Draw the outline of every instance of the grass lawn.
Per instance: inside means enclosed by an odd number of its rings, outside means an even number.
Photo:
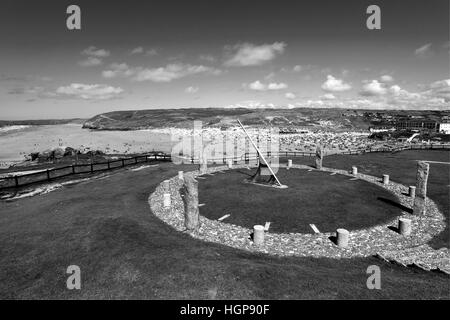
[[[398,203],[396,197],[381,187],[361,180],[352,181],[349,177],[341,175],[330,176],[330,172],[323,172],[294,169],[289,170],[283,169],[278,170],[277,176],[283,184],[289,185],[287,189],[280,189],[256,185],[243,182],[257,170],[238,169],[224,174],[217,174],[213,177],[205,176],[205,180],[199,180],[199,202],[206,204],[200,208],[200,214],[212,219],[217,219],[226,214],[231,214],[224,222],[243,226],[250,228],[257,224],[263,225],[267,222],[271,221],[270,232],[291,232],[314,233],[309,224],[314,223],[321,232],[331,232],[339,228],[345,228],[349,230],[358,229],[382,223],[401,214],[401,209],[382,200],[391,200]]]
[[[222,245],[203,242],[175,231],[150,213],[147,197],[162,180],[176,175],[178,170],[193,168],[165,163],[159,166],[136,171],[122,170],[107,178],[85,182],[63,188],[47,194],[17,201],[0,203],[0,298],[33,299],[91,299],[95,298],[190,299],[216,298],[221,299],[377,299],[409,298],[426,299],[449,299],[449,277],[442,274],[395,266],[374,258],[344,259],[340,260],[321,258],[280,258],[233,249]],[[391,173],[394,180],[400,181],[402,171],[414,177],[415,163],[411,160],[406,162],[404,154],[398,153],[388,160],[396,164],[391,169],[379,154],[363,156],[358,163],[356,156],[326,159],[325,164],[346,168],[354,164],[374,170],[371,174]],[[81,268],[82,289],[71,291],[66,289],[66,268],[73,263]],[[381,267],[382,290],[367,290],[367,267],[375,264]],[[430,184],[445,187],[432,166]],[[431,157],[432,152],[415,153],[420,158]],[[430,193],[436,192],[434,187],[430,187]]]

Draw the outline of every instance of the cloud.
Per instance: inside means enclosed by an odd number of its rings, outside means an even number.
[[[14,95],[33,94],[38,94],[44,91],[44,88],[40,86],[35,86],[33,87],[27,87],[29,88],[19,87],[13,88],[8,91],[8,94]]]
[[[208,54],[203,54],[199,56],[199,59],[202,60],[210,62],[215,62],[216,60],[217,59],[213,56]]]
[[[376,96],[385,94],[387,90],[384,85],[383,83],[378,82],[378,80],[373,80],[364,84],[361,91],[360,90],[360,95],[365,96]]]
[[[47,94],[48,97],[61,98],[75,99],[90,100],[106,100],[111,99],[116,97],[123,92],[123,89],[119,87],[114,87],[103,84],[89,84],[73,83],[67,86],[62,86],[58,87],[55,91]]]
[[[171,82],[170,81],[188,76],[202,73],[216,75],[221,74],[221,70],[201,65],[194,65],[178,63],[169,64],[164,67],[154,68],[145,68],[139,67],[133,68],[124,63],[121,64],[115,63],[111,65],[109,70],[104,70],[102,73],[103,77],[107,78],[124,77],[130,77],[135,81]]]
[[[140,54],[144,53],[144,51],[143,47],[139,46],[140,47],[137,47],[131,50],[130,54]]]
[[[110,56],[110,52],[104,49],[99,49],[94,46],[90,46],[82,51],[81,53],[84,55],[96,57],[100,58],[104,58]]]
[[[296,95],[295,94],[291,92],[287,92],[285,95],[286,98],[291,100],[296,98]]]
[[[259,91],[278,90],[286,89],[288,86],[287,84],[283,83],[270,83],[266,85],[258,80],[257,80],[247,85],[247,87],[252,90]]]
[[[433,53],[432,48],[431,50],[432,44],[430,43],[428,43],[417,49],[416,49],[414,53],[416,57],[423,58],[427,58],[433,55]]]
[[[352,88],[350,84],[345,83],[342,79],[338,79],[332,76],[333,75],[328,75],[326,81],[322,84],[322,88],[324,91],[333,92],[340,92],[349,90]]]
[[[190,86],[186,88],[185,91],[187,93],[195,93],[199,91],[199,88],[197,87]]]
[[[323,95],[322,98],[328,100],[333,100],[337,98],[331,93],[327,93]]]
[[[300,65],[295,65],[292,70],[295,72],[299,72],[303,70],[303,67]]]
[[[90,56],[86,59],[84,60],[79,62],[79,65],[86,67],[95,66],[101,65],[103,63],[102,60],[96,57],[92,57]]]
[[[269,61],[274,59],[278,54],[282,54],[285,50],[286,44],[282,42],[276,42],[272,44],[265,44],[257,46],[250,43],[245,43],[236,45],[231,48],[227,48],[232,50],[231,56],[225,63],[226,66],[255,66],[263,64]]]
[[[150,49],[146,51],[145,54],[147,56],[153,56],[158,55],[158,51],[155,49]]]
[[[383,82],[390,82],[394,81],[393,77],[389,75],[383,75],[380,77],[380,81]]]
[[[432,83],[428,86],[428,90],[427,90],[422,93],[431,97],[440,98],[441,98],[448,102],[450,101],[450,79],[446,79],[444,80],[436,81]]]

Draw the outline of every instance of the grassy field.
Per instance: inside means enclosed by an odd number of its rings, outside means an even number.
[[[17,201],[0,203],[0,299],[52,299],[116,299],[120,298],[157,299],[346,299],[449,299],[449,277],[441,274],[396,266],[371,257],[354,259],[279,258],[237,250],[222,245],[202,242],[175,231],[150,213],[147,197],[162,180],[176,175],[178,170],[187,170],[194,167],[166,164],[138,171],[122,170],[107,178],[89,181],[66,187],[47,194]],[[325,165],[347,168],[353,164],[360,166],[360,171],[370,170],[372,174],[390,173],[393,180],[409,184],[414,174],[415,158],[427,158],[440,159],[448,157],[448,153],[437,152],[397,153],[387,160],[377,154],[363,156],[333,157],[325,160]],[[448,191],[448,180],[432,166],[430,181],[430,194],[442,207],[445,203],[438,200]],[[78,291],[66,290],[66,268],[73,263],[81,268],[82,288]],[[382,290],[367,290],[367,267],[371,265],[377,265],[381,267]]]
[[[238,169],[226,174],[217,174],[204,180],[199,180],[199,202],[206,204],[200,208],[200,214],[215,220],[226,214],[231,214],[226,222],[251,228],[257,224],[264,225],[266,221],[271,221],[270,232],[291,232],[314,233],[309,224],[314,223],[321,232],[331,232],[339,228],[345,228],[349,230],[358,229],[386,222],[392,218],[401,214],[401,209],[385,201],[388,200],[398,202],[395,196],[379,186],[360,180],[353,181],[348,177],[340,175],[330,176],[329,172],[322,172],[293,169],[287,170],[283,168],[278,171],[277,175],[282,183],[288,185],[288,189],[279,189],[249,184],[244,181],[256,170]]]

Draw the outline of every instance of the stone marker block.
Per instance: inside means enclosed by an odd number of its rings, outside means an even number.
[[[227,163],[228,168],[231,169],[232,169],[233,165],[233,161],[232,160],[228,160]]]
[[[171,197],[169,193],[164,193],[164,208],[170,208],[171,206]]]
[[[163,183],[163,189],[165,193],[168,193],[170,189],[170,181],[168,180],[164,180]]]
[[[260,225],[255,225],[253,229],[254,229],[253,237],[253,241],[255,245],[262,245],[264,242],[264,226]]]
[[[321,170],[322,168],[323,153],[323,149],[322,146],[318,145],[316,148],[315,159],[315,163],[316,169]]]
[[[180,189],[180,193],[182,197],[184,204],[184,210],[185,226],[187,230],[194,231],[198,230],[199,224],[199,214],[198,191],[198,182],[191,175],[185,176],[183,185]]]
[[[383,184],[385,185],[389,184],[389,175],[385,175],[387,174],[383,175]]]
[[[411,231],[411,219],[404,218],[400,218],[398,222],[398,230],[401,235],[406,235],[404,236],[410,235]]]
[[[337,229],[336,234],[336,243],[339,247],[344,248],[345,248],[348,246],[349,236],[349,231],[345,230],[347,229],[343,229],[339,228],[341,229]]]
[[[178,171],[178,177],[180,180],[184,180],[184,172],[182,171]]]
[[[288,159],[287,169],[288,167],[288,169],[292,167],[292,160],[290,159]]]
[[[417,215],[421,215],[426,213],[426,205],[427,183],[429,171],[429,164],[425,162],[419,161],[417,166],[416,183],[416,192],[414,200],[413,214]]]
[[[355,175],[358,173],[358,170],[356,166],[352,166],[352,174]]]
[[[416,187],[414,186],[409,186],[409,191],[408,193],[411,198],[414,198],[416,193]]]

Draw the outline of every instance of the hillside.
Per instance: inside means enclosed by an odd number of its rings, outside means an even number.
[[[306,108],[284,109],[256,109],[236,108],[232,109],[214,108],[186,108],[182,109],[162,109],[127,111],[115,111],[97,115],[85,122],[83,128],[99,130],[132,130],[170,127],[191,128],[193,119],[203,121],[203,126],[222,127],[236,126],[237,117],[246,125],[259,126],[277,126],[283,128],[305,127],[336,131],[357,130],[365,130],[374,125],[390,125],[397,119],[410,119],[421,117],[432,120],[439,120],[446,112],[442,111],[410,111],[400,110],[384,111],[333,109],[310,109]]]
[[[303,127],[308,126],[325,128],[329,127],[338,128],[345,130],[354,129],[367,129],[370,124],[364,117],[362,112],[347,111],[340,109],[251,109],[240,108],[232,109],[209,108],[195,108],[191,109],[164,109],[129,111],[116,111],[97,115],[84,123],[83,128],[102,130],[131,130],[168,127],[188,128],[192,127],[192,120],[199,120],[203,122],[203,126],[222,127],[237,126],[236,119],[238,118],[247,125],[260,126],[299,127]]]

